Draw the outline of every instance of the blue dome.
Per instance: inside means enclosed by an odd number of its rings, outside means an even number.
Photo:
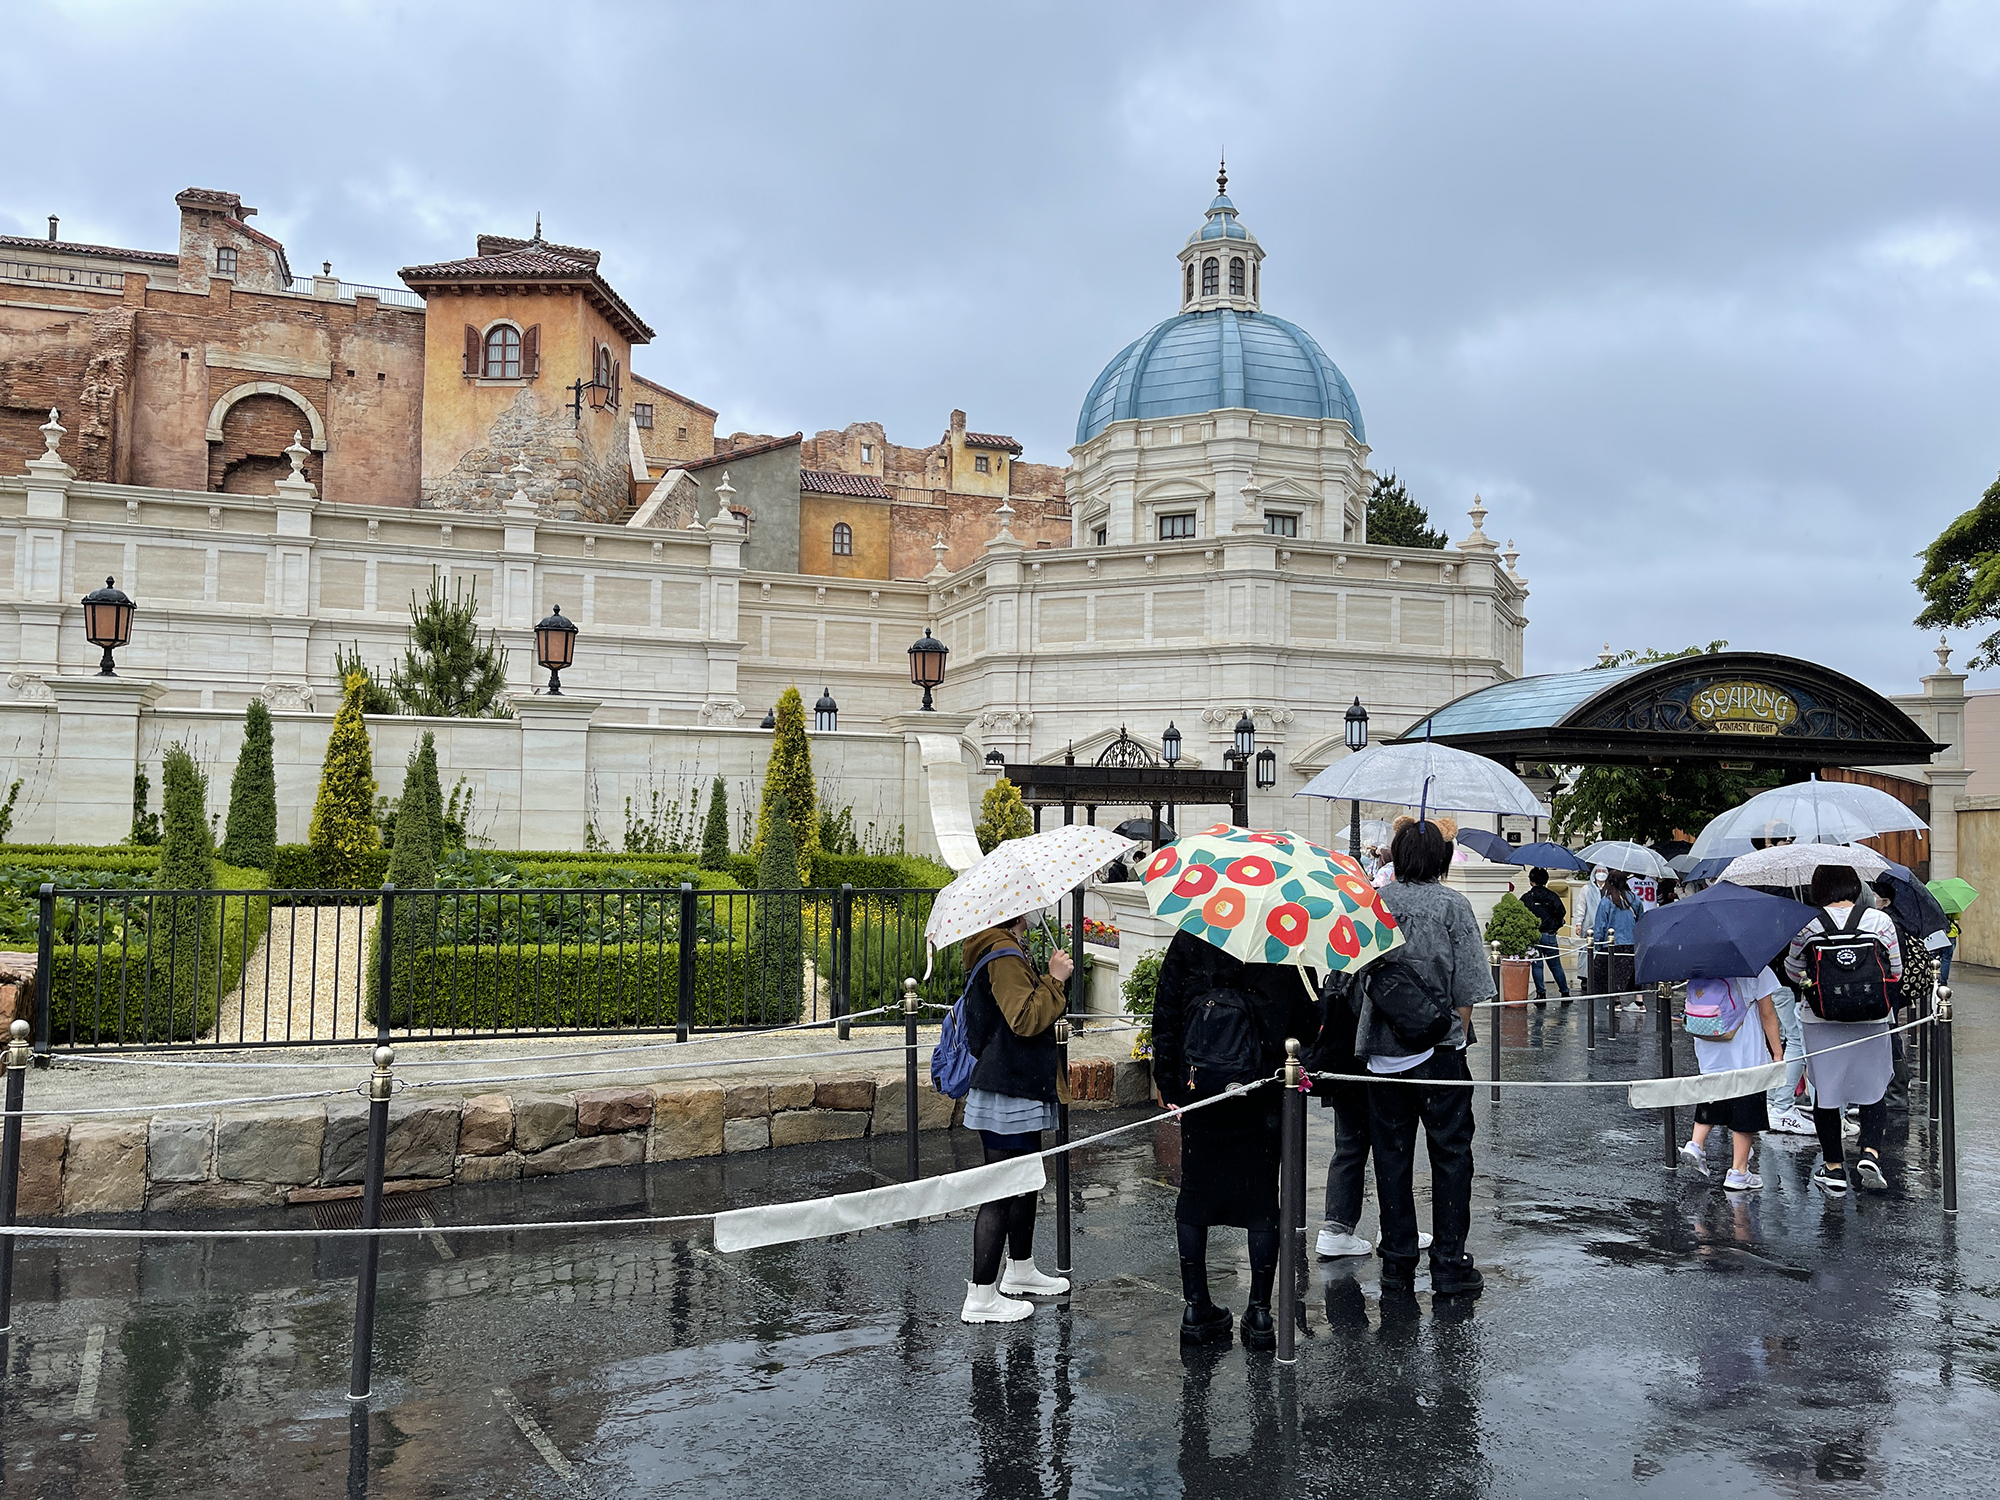
[[[1082,445],[1115,421],[1192,415],[1224,408],[1248,408],[1268,415],[1347,420],[1357,441],[1366,441],[1362,417],[1348,381],[1310,335],[1291,323],[1266,313],[1220,310],[1179,314],[1161,323],[1114,358],[1094,383],[1080,412],[1075,443]]]
[[[1246,227],[1239,221],[1234,203],[1224,194],[1218,194],[1209,207],[1203,225],[1188,237],[1188,243],[1220,239],[1232,239],[1247,240],[1251,237]]]

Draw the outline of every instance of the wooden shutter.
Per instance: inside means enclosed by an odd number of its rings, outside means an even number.
[[[525,378],[533,379],[539,374],[539,325],[533,325],[524,332],[522,344],[522,373]]]
[[[614,409],[619,408],[620,404],[621,376],[622,372],[620,362],[614,359],[611,368],[611,404]]]
[[[469,376],[480,376],[483,372],[483,342],[479,330],[471,325],[466,325],[465,332],[464,373]]]

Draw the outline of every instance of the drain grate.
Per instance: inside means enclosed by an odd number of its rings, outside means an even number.
[[[383,1226],[416,1227],[424,1223],[419,1214],[431,1214],[434,1206],[429,1188],[383,1195],[381,1221]],[[349,1229],[362,1227],[362,1199],[358,1196],[310,1204],[317,1227],[324,1229]]]

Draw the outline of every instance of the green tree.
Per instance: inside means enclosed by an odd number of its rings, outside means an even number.
[[[133,818],[127,842],[135,845],[146,846],[158,845],[161,835],[159,815],[148,811],[150,779],[144,769],[135,769],[133,789]]]
[[[708,804],[698,867],[713,870],[727,870],[730,848],[726,786],[724,777],[716,776],[713,781]]]
[[[435,897],[417,894],[435,886],[439,831],[430,796],[424,789],[425,773],[421,747],[412,754],[397,812],[392,849],[385,879],[397,888],[393,908],[394,959],[391,976],[393,1013],[409,1014],[414,956],[420,948],[434,943],[437,911]],[[370,974],[379,973],[379,924],[371,948]],[[435,776],[434,756],[429,773]]]
[[[0,842],[3,842],[11,830],[17,801],[24,782],[18,777],[9,786],[4,802],[0,802]]]
[[[244,739],[232,777],[229,805],[221,854],[226,864],[269,871],[275,859],[277,816],[272,727],[268,709],[261,700],[252,699],[246,712]]]
[[[795,816],[783,791],[767,798],[765,822],[760,829],[757,885],[764,894],[755,897],[756,911],[749,962],[752,975],[761,983],[766,1002],[765,1019],[792,1020],[801,1012],[803,989],[803,902],[800,893],[799,857],[794,834]]]
[[[441,858],[446,844],[445,809],[433,732],[425,731],[411,758],[411,770],[406,775],[403,797],[407,800],[414,788],[424,799],[432,863]]]
[[[1685,836],[1692,839],[1714,817],[1781,781],[1783,773],[1725,771],[1714,765],[1676,764],[1644,767],[1606,765],[1556,769],[1565,782],[1552,800],[1552,835],[1561,842],[1577,838],[1621,838],[1657,845]],[[1650,663],[1721,652],[1729,642],[1715,640],[1673,652],[1626,650],[1596,664],[1600,668]]]
[[[1536,951],[1541,930],[1540,922],[1521,900],[1510,891],[1501,896],[1484,931],[1484,941],[1498,944],[1503,957],[1528,957]]]
[[[1924,565],[1915,582],[1925,602],[1914,623],[1923,628],[1967,628],[2000,620],[2000,479],[1996,479],[1973,508],[1960,515],[1919,555]],[[2000,634],[1999,630],[1983,639],[1966,663],[1970,669],[2000,665]]]
[[[401,712],[434,717],[498,718],[512,716],[504,703],[505,683],[504,656],[495,633],[482,645],[476,630],[476,585],[462,595],[456,590],[447,598],[441,581],[434,574],[427,598],[420,603],[412,595],[411,622],[403,664],[391,673],[390,689]]]
[[[1445,549],[1448,540],[1445,532],[1430,528],[1428,512],[1411,497],[1393,471],[1386,475],[1375,475],[1367,504],[1367,540],[1370,544],[1433,549]]]
[[[798,884],[810,885],[819,849],[819,831],[816,784],[805,726],[805,711],[799,690],[793,685],[782,693],[775,708],[776,725],[762,789],[756,854],[762,862],[764,847],[771,834],[773,806],[781,800],[787,808],[796,855]]]
[[[987,789],[982,798],[981,816],[974,830],[983,853],[990,853],[1003,842],[1028,836],[1033,832],[1032,818],[1017,787],[1003,774]]]
[[[331,730],[308,836],[318,882],[328,888],[358,888],[369,879],[369,852],[380,847],[380,835],[374,816],[376,785],[372,767],[372,750],[361,705],[366,678],[354,673],[345,680],[345,694]]]
[[[206,811],[208,781],[184,744],[176,742],[167,747],[163,757],[161,859],[154,888],[169,892],[206,892],[214,888],[214,852]],[[202,939],[209,902],[205,894],[194,898],[163,897],[167,910],[153,912],[152,959],[163,980],[170,978],[176,994],[197,992]]]
[[[398,710],[395,697],[381,681],[375,670],[363,663],[357,641],[344,648],[336,646],[334,661],[335,675],[344,686],[358,673],[363,679],[361,694],[361,707],[364,714],[374,716],[394,715]]]

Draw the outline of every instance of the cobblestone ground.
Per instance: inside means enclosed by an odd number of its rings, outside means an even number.
[[[1296,1368],[1236,1348],[1184,1360],[1172,1228],[1177,1139],[1168,1125],[1082,1152],[1074,1185],[1076,1292],[1017,1326],[970,1328],[958,1323],[970,1227],[960,1218],[720,1257],[705,1236],[622,1231],[482,1236],[453,1231],[466,1223],[702,1211],[876,1185],[902,1176],[901,1140],[861,1141],[440,1192],[431,1207],[439,1232],[385,1246],[370,1415],[354,1424],[346,1397],[357,1249],[337,1241],[25,1244],[20,1252],[0,1438],[6,1496],[980,1495],[1641,1496],[1991,1493],[2000,1405],[1999,989],[1961,974],[1961,1214],[1941,1214],[1922,1100],[1892,1128],[1893,1192],[1830,1202],[1809,1185],[1812,1146],[1767,1139],[1762,1193],[1743,1200],[1662,1171],[1659,1122],[1612,1091],[1480,1094],[1473,1243],[1489,1287],[1468,1310],[1380,1291],[1376,1260],[1315,1264]],[[1633,1077],[1656,1070],[1652,1036],[1624,1035],[1584,1055],[1580,1016],[1554,1007],[1511,1027],[1508,1077]],[[1218,1230],[1211,1262],[1217,1293],[1241,1307],[1247,1274],[1241,1235]],[[972,1161],[977,1145],[962,1135],[924,1139],[927,1173]],[[1332,1134],[1311,1112],[1313,1209]],[[298,1208],[226,1222],[301,1223]],[[1046,1194],[1038,1254],[1053,1263]]]

